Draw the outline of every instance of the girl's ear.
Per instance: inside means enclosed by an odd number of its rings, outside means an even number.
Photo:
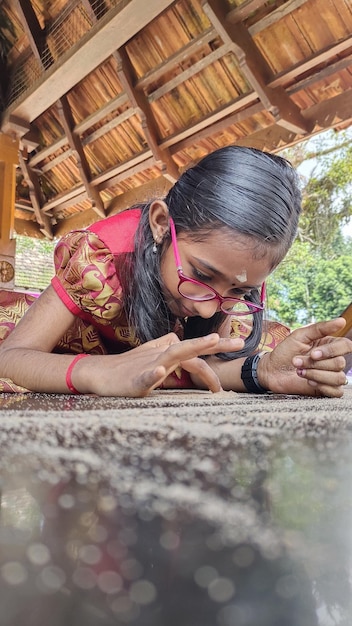
[[[167,205],[163,200],[154,200],[151,204],[149,210],[149,222],[153,237],[155,242],[161,241],[166,233],[169,231],[169,213]]]

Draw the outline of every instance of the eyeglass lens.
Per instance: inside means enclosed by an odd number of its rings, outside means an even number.
[[[179,284],[179,293],[188,299],[196,301],[209,301],[215,299],[219,299],[219,296],[206,285],[190,279],[186,279]],[[261,309],[253,303],[248,302],[244,300],[234,299],[235,300],[227,299],[221,302],[220,307],[223,312],[227,314],[246,315],[252,314]]]

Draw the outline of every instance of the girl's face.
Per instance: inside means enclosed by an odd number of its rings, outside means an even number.
[[[201,241],[196,241],[184,232],[177,236],[177,243],[181,260],[183,272],[186,276],[207,284],[224,297],[231,297],[240,298],[255,288],[260,289],[262,284],[273,269],[269,248],[266,255],[262,245],[257,243],[250,238],[234,234],[231,230],[224,228],[208,235]],[[163,293],[168,307],[175,316],[182,318],[186,317],[199,316],[203,318],[209,318],[219,311],[219,304],[217,300],[211,300],[199,302],[187,299],[179,294],[178,289],[179,280],[172,243],[163,252],[161,259],[161,273],[163,284]]]

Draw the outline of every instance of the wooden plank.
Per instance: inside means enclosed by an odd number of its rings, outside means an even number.
[[[112,100],[95,112],[83,120],[74,127],[74,132],[79,135],[87,130],[109,114],[110,113],[128,102],[128,98],[127,94],[123,93]],[[29,162],[32,167],[44,160],[57,151],[67,145],[67,137],[63,136],[51,145],[44,148],[31,157]]]
[[[165,175],[174,183],[179,176],[179,172],[175,163],[172,159],[167,148],[163,149],[160,147],[159,140],[158,128],[147,98],[144,93],[136,90],[133,84],[133,69],[128,56],[125,50],[122,49],[114,54],[118,64],[118,75],[120,80],[134,107],[138,107],[139,113],[142,121],[142,125],[148,145],[157,163],[159,163]]]
[[[352,123],[352,109],[351,105],[352,99],[352,89],[350,89],[328,100],[323,101],[311,107],[307,110],[303,111],[303,115],[314,124],[316,130],[328,129],[340,122],[347,122]]]
[[[71,149],[74,153],[80,175],[87,193],[87,196],[92,203],[93,210],[101,217],[105,217],[104,205],[97,189],[91,185],[91,174],[88,162],[81,142],[78,136],[73,132],[74,122],[72,113],[66,96],[63,96],[58,102],[58,107],[63,126]]]
[[[173,70],[178,65],[184,62],[210,42],[217,38],[217,34],[214,28],[211,27],[184,46],[177,52],[172,55],[165,61],[148,72],[142,77],[136,81],[135,86],[138,90],[147,88],[150,84],[158,80],[165,74]]]
[[[325,49],[303,61],[293,66],[290,69],[279,74],[268,83],[271,88],[274,88],[278,86],[287,84],[298,76],[310,71],[321,64],[326,63],[336,56],[348,50],[352,47],[352,35],[341,41],[325,48]],[[316,81],[320,79],[320,71],[319,75],[315,77]]]
[[[291,131],[304,134],[310,130],[299,109],[281,88],[271,89],[267,84],[272,78],[270,69],[242,23],[232,25],[227,22],[226,6],[223,0],[206,0],[203,4],[204,10],[225,43],[233,43],[233,49],[239,63],[241,70],[265,106],[272,114],[276,122]]]
[[[33,54],[40,64],[42,64],[42,53],[45,46],[45,38],[44,33],[40,25],[35,12],[31,4],[28,0],[13,0],[21,19],[21,23],[29,42]]]
[[[211,124],[202,130],[200,130],[196,133],[187,137],[170,148],[170,152],[174,154],[190,147],[203,139],[205,139],[227,130],[228,128],[245,120],[265,110],[262,103],[260,102],[243,109]]]
[[[69,52],[56,62],[44,73],[40,80],[17,101],[6,110],[2,123],[5,130],[8,117],[11,113],[28,121],[32,121],[53,105],[60,98],[102,63],[117,49],[123,45],[147,24],[173,3],[173,0],[150,0],[143,4],[143,11],[140,6],[140,0],[129,0],[128,3],[120,4],[112,8],[93,26],[91,30],[76,43]]]
[[[261,8],[267,4],[267,0],[247,0],[247,2],[243,2],[240,6],[237,6],[230,10],[228,14],[228,19],[234,24],[241,22],[247,19],[252,13]]]
[[[298,81],[294,83],[290,86],[286,88],[286,92],[290,95],[307,89],[313,87],[315,83],[319,81],[323,81],[332,75],[342,71],[342,70],[351,68],[352,62],[352,54],[340,60],[327,66],[319,71],[318,75],[316,74],[304,79]]]
[[[155,166],[155,160],[152,155],[148,160],[148,158],[143,161],[139,163],[126,169],[119,173],[115,173],[115,175],[108,179],[104,182],[99,184],[99,190],[102,191],[105,189],[110,189],[116,185],[127,179],[139,174]],[[106,210],[109,212],[109,209]]]
[[[264,30],[285,17],[299,8],[303,5],[307,3],[307,0],[290,0],[282,5],[275,9],[268,15],[264,17],[254,24],[248,27],[248,30],[251,36],[253,36],[258,33]],[[231,22],[231,12],[229,15],[229,19]]]
[[[19,141],[13,137],[0,133],[0,239],[3,243],[3,245],[14,237],[14,216],[15,210],[16,166],[18,162]]]
[[[205,57],[188,68],[176,76],[148,95],[148,101],[151,103],[162,97],[164,95],[170,92],[175,88],[193,76],[194,76],[213,63],[221,58],[232,50],[232,44],[225,44],[210,53]]]
[[[19,154],[19,161],[22,173],[29,189],[29,193],[35,216],[41,231],[47,238],[52,239],[52,231],[50,218],[42,210],[42,193],[37,176],[29,166],[24,155],[21,151]]]

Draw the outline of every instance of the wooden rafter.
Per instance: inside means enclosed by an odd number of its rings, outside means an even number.
[[[275,89],[269,87],[268,83],[272,77],[270,69],[242,23],[234,25],[228,21],[226,6],[224,0],[205,0],[202,5],[205,12],[224,42],[232,44],[234,53],[238,60],[242,72],[264,105],[272,114],[276,122],[291,131],[300,134],[306,134],[310,129],[297,106],[292,102],[283,89],[279,87]]]
[[[324,68],[317,74],[301,81],[297,81],[297,77],[316,67],[332,58],[336,57],[340,52],[352,46],[352,37],[327,48],[323,52],[313,55],[309,60],[296,64],[292,69],[283,72],[268,82],[268,87],[274,88],[293,82],[292,86],[287,89],[287,93],[295,93],[307,83],[311,85],[332,73],[349,65],[350,57],[342,59],[331,66]],[[74,127],[74,133],[79,135],[86,131],[112,112],[127,103],[129,98],[127,93],[123,92]],[[55,142],[39,151],[31,157],[29,162],[32,168],[59,150],[67,144],[67,138],[63,136]],[[164,66],[160,65],[156,70],[149,73],[146,81],[137,81],[135,88],[139,90],[142,85],[146,86],[158,78],[165,71],[170,71],[170,66],[168,62]],[[193,47],[185,46],[178,55],[186,60],[194,51]],[[205,124],[201,122],[194,127],[194,132],[185,130],[185,134],[194,135],[198,128],[203,129],[207,124],[205,119]],[[111,130],[111,121],[102,126],[99,131],[101,135]],[[219,117],[224,118],[233,113],[226,106],[223,113],[219,109]],[[72,153],[68,151],[58,157],[56,164],[68,157]],[[93,135],[85,137],[84,146],[97,138]],[[234,109],[242,109],[244,102],[239,98],[238,104],[234,103]],[[173,143],[172,139],[160,142],[163,147]],[[52,161],[45,166],[45,171],[54,166]],[[209,33],[214,38],[216,30],[212,29]],[[257,95],[253,94],[249,99],[254,102]],[[179,76],[184,80],[183,73]],[[248,111],[248,117],[252,114]],[[204,66],[207,62],[205,57]],[[122,118],[116,121],[121,122]]]
[[[240,22],[246,19],[255,11],[259,9],[264,6],[267,2],[267,0],[248,0],[240,5],[241,6],[235,7],[229,11],[229,17],[231,22],[236,23]],[[303,0],[304,2],[307,0]]]
[[[71,150],[75,157],[82,181],[86,190],[87,196],[91,202],[93,210],[101,217],[105,217],[105,213],[104,206],[98,191],[91,183],[91,175],[89,166],[80,138],[74,132],[74,122],[72,113],[66,96],[63,96],[58,102],[57,106],[68,141]]]
[[[174,183],[180,175],[177,167],[169,153],[167,148],[161,148],[159,142],[158,132],[155,120],[146,97],[141,91],[137,91],[134,87],[133,70],[125,50],[123,48],[113,54],[118,64],[118,76],[125,91],[128,95],[134,108],[138,109],[139,114],[141,118],[143,128],[148,144],[157,163],[160,167],[165,177]]]
[[[22,172],[29,189],[29,193],[35,216],[40,228],[40,230],[47,238],[51,239],[53,236],[51,222],[49,218],[42,209],[43,199],[38,177],[29,166],[27,162],[27,154],[20,150],[19,157],[19,161]]]
[[[280,85],[284,85],[294,80],[299,76],[304,74],[316,68],[352,48],[352,36],[349,36],[333,45],[327,47],[304,61],[296,64],[288,71],[282,72],[269,82],[270,87],[275,88]],[[324,70],[318,74],[320,81],[324,75]],[[345,59],[340,60],[341,66],[345,60]],[[338,68],[338,64],[336,64],[336,69]]]
[[[128,102],[128,94],[122,93],[107,103],[102,107],[79,123],[74,128],[74,133],[80,135],[96,124],[102,119]],[[67,142],[67,138],[63,135],[62,137],[50,145],[40,150],[30,158],[31,167],[36,165],[63,147],[64,147]]]
[[[129,0],[129,2],[119,3],[110,9],[105,16],[93,25],[92,29],[82,38],[79,46],[73,47],[71,54],[67,54],[62,62],[53,64],[46,72],[45,80],[38,84],[34,94],[30,89],[25,98],[11,106],[5,113],[3,121],[3,130],[6,129],[7,118],[10,113],[31,122],[49,108],[80,81],[93,71],[144,26],[172,4],[173,0],[150,0],[143,4],[143,11],[140,10],[140,0]]]
[[[352,92],[346,92],[328,102],[315,105],[304,113],[308,124],[313,125],[315,118],[320,121],[315,131],[331,128],[335,120],[351,120],[352,114],[350,103],[351,102]],[[213,131],[219,130],[218,124],[224,123],[225,127],[229,127],[230,124],[245,118],[248,114],[244,108],[242,113],[234,113],[229,106],[222,119],[212,115],[208,119],[208,125],[199,126],[190,128],[188,134],[183,131],[175,135],[172,139],[164,140],[161,144],[170,147],[170,153],[175,154],[180,150],[188,147],[200,138],[202,131],[209,136]],[[137,156],[122,164],[115,166],[108,171],[92,179],[91,184],[98,187],[100,191],[129,178],[137,171],[142,171],[153,164],[152,152],[149,150]],[[285,129],[275,131],[275,123],[265,129],[252,134],[245,140],[249,145],[251,141],[269,146],[271,150],[278,150],[284,143],[284,138],[289,140],[290,145],[297,138],[297,134]],[[48,213],[74,198],[74,202],[84,190],[83,185],[78,185],[75,189],[62,193],[45,203],[42,210]],[[264,110],[263,105],[256,103],[250,109],[251,113],[256,114]],[[239,144],[243,140],[238,140]]]
[[[307,0],[288,0],[281,5],[277,8],[273,10],[270,14],[260,20],[253,25],[248,28],[249,33],[252,35],[256,34],[269,27],[276,22],[299,8],[305,4]],[[229,21],[233,23],[237,23],[240,11],[238,10],[242,7],[240,7],[229,12],[228,17]]]
[[[97,22],[100,17],[106,13],[107,9],[106,5],[104,0],[81,0],[81,2],[92,22],[93,23]]]
[[[31,4],[28,0],[14,0],[18,10],[23,28],[28,38],[29,43],[34,56],[42,66],[47,67],[53,63],[53,59],[47,44],[45,30],[41,28],[35,12]]]
[[[199,50],[217,38],[217,34],[214,28],[212,27],[206,30],[199,35],[195,37],[178,51],[171,55],[167,60],[162,62],[136,81],[135,88],[139,90],[147,88],[151,84],[159,79],[166,73],[174,69],[174,67],[186,61]]]
[[[178,133],[174,136],[160,142],[162,148],[170,147],[171,155],[190,145],[196,137],[200,139],[206,136],[211,132],[215,132],[240,119],[244,119],[265,109],[264,105],[255,104],[256,97],[254,93],[248,96],[239,98],[238,101],[219,110],[193,126]],[[123,93],[74,127],[74,132],[78,134],[86,130],[117,107],[125,104],[128,100],[128,95]],[[38,164],[67,143],[67,137],[62,137],[58,141],[35,154],[30,160],[30,165],[33,167]],[[291,79],[304,73],[307,68],[307,61],[296,65],[294,70],[281,74],[280,78],[276,78],[269,82],[269,86],[287,83],[289,78]],[[111,178],[114,182],[120,182],[129,176],[130,168],[123,164],[116,169],[121,170],[117,175],[115,167],[111,173]],[[42,172],[46,171],[69,156],[73,152],[67,151],[41,168]],[[318,67],[322,60],[327,58],[327,50],[314,56],[310,62],[310,67]],[[334,46],[329,46],[329,53],[333,58],[340,49],[342,44],[340,42]],[[321,77],[322,73],[317,70],[308,80],[312,83]],[[292,87],[288,89],[288,93],[298,91],[300,87],[300,82],[295,82]],[[336,71],[348,62],[343,59],[336,63]],[[102,126],[99,132],[102,134],[111,128],[109,121],[106,127]],[[305,116],[309,124],[314,124],[312,117]],[[89,134],[85,139],[85,146],[90,142]],[[55,200],[50,202],[49,206],[56,206]],[[330,71],[327,67],[323,72],[323,76]],[[153,80],[153,73],[150,73],[150,80]],[[108,174],[104,180],[110,180]],[[91,141],[96,137],[92,136]]]

